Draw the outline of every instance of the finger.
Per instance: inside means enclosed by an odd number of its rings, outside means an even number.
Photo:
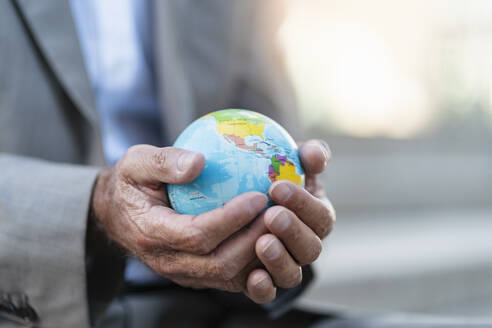
[[[128,179],[140,184],[155,183],[172,183],[174,184],[191,182],[200,174],[204,167],[205,163],[205,159],[203,155],[199,153],[172,147],[168,147],[160,148],[148,145],[137,145],[129,148],[124,156],[118,163],[121,174]]]
[[[310,264],[316,260],[320,254],[322,249],[322,244],[319,237],[291,211],[281,206],[274,206],[265,213],[265,224],[270,231],[281,240],[283,244],[294,258],[300,265]]]
[[[268,198],[263,193],[257,192],[249,192],[240,195],[231,200],[221,208],[199,215],[193,218],[192,225],[196,228],[203,232],[206,238],[205,242],[205,248],[210,250],[216,248],[217,245],[250,222],[259,215],[261,211],[265,208],[268,202]]]
[[[306,175],[305,178],[305,184],[304,188],[311,194],[319,199],[323,199],[327,197],[326,196],[324,188],[318,177],[318,175]]]
[[[197,216],[187,215],[181,215],[171,209],[161,206],[154,206],[149,212],[149,216],[139,222],[140,229],[148,240],[146,244],[147,248],[159,248],[159,244],[165,249],[170,249],[198,254],[208,254],[227,238],[253,220],[265,207],[268,201],[267,197],[263,194],[258,192],[249,192],[240,195],[228,202],[225,206]]]
[[[147,254],[139,254],[139,257],[158,273],[169,278],[186,276],[191,279],[198,278],[203,282],[208,281],[209,287],[224,289],[231,291],[242,291],[246,289],[246,276],[247,267],[256,259],[255,248],[255,244],[259,237],[268,231],[264,224],[263,216],[254,221],[251,225],[239,232],[219,246],[213,253],[206,255],[200,255],[179,251],[164,251]],[[226,288],[223,287],[224,282],[231,281],[241,274],[245,275],[242,281]],[[250,268],[249,272],[258,267],[255,265]]]
[[[266,234],[261,236],[256,243],[256,254],[268,271],[276,285],[283,288],[292,288],[299,284],[302,280],[302,272],[301,268],[294,260],[277,237],[271,234]]]
[[[214,255],[213,260],[220,264],[222,278],[228,280],[236,277],[241,274],[246,278],[248,273],[261,265],[256,256],[255,249],[255,245],[258,239],[263,235],[268,232],[264,222],[264,213],[261,216],[254,220],[254,222],[246,228],[239,232],[219,246]],[[247,270],[250,265],[254,265],[248,270]],[[256,261],[256,265],[251,263]]]
[[[309,140],[308,142],[302,143],[299,150],[301,162],[306,174],[318,174],[322,172],[325,168],[331,159],[331,151],[328,145],[324,141],[320,140]]]
[[[196,288],[200,289],[205,288],[209,288],[233,292],[243,292],[246,296],[250,297],[248,293],[247,282],[251,273],[259,269],[264,269],[258,259],[256,259],[246,266],[239,275],[240,276],[230,280],[225,280],[214,278],[209,278],[205,277],[197,278],[180,275],[168,275],[168,278],[174,282],[182,286]],[[267,294],[261,287],[261,284],[258,289],[254,291],[253,296],[256,300],[261,301],[263,300],[262,294]],[[252,287],[254,288],[258,281],[253,281]],[[272,287],[274,287],[272,281]]]
[[[273,183],[269,191],[271,197],[276,204],[284,206],[292,211],[321,238],[326,237],[331,231],[333,227],[335,219],[335,213],[333,207],[330,202],[325,199],[319,199],[310,194],[307,190],[288,181],[278,181]]]
[[[256,303],[261,304],[265,304],[270,302],[274,300],[276,296],[276,289],[270,276],[266,270],[260,269],[256,269],[249,274],[247,281],[247,291],[246,295],[252,300]]]

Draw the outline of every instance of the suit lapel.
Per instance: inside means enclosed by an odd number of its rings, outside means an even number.
[[[33,36],[46,61],[54,73],[56,77],[74,103],[91,124],[97,125],[98,117],[94,104],[92,91],[84,65],[83,58],[73,22],[70,9],[69,1],[45,0],[41,1],[23,0],[17,0],[17,3],[29,30]]]

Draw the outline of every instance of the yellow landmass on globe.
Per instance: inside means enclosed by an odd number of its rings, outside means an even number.
[[[292,182],[300,186],[302,186],[302,179],[300,175],[295,172],[295,166],[289,163],[284,164],[286,165],[280,165],[279,168],[279,173],[275,178],[276,181],[281,180],[287,180]]]
[[[217,122],[217,128],[218,132],[224,135],[234,135],[240,137],[244,139],[247,136],[256,135],[263,139],[262,135],[264,130],[265,123],[261,123],[255,124],[255,123],[243,120],[229,120],[227,121],[221,121]]]

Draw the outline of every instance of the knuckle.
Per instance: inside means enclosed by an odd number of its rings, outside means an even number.
[[[317,233],[319,237],[323,239],[328,236],[331,232],[332,230],[332,226],[329,224],[325,224],[327,225],[322,225],[317,229]]]
[[[184,273],[182,268],[176,263],[171,262],[169,263],[162,263],[154,270],[160,275],[166,277],[179,275],[183,275]]]
[[[150,253],[154,251],[155,247],[155,246],[154,242],[143,235],[139,234],[135,239],[135,243],[139,252],[146,253]]]
[[[221,258],[216,260],[216,273],[220,278],[221,280],[226,281],[230,281],[234,279],[237,275],[239,272],[238,268],[233,264],[233,261],[228,261],[224,259]]]
[[[139,145],[134,145],[130,147],[129,147],[125,153],[124,157],[123,155],[123,160],[127,160],[136,156],[139,156],[139,154],[141,150],[141,146]]]
[[[188,250],[193,253],[202,253],[206,252],[205,248],[202,244],[202,239],[200,234],[195,231],[185,236],[180,240],[181,246],[181,247]]]
[[[122,158],[117,162],[116,167],[118,172],[119,172],[124,176],[131,174],[132,172],[135,161],[134,159],[140,156],[141,149],[142,145],[135,145],[128,148]]]
[[[318,235],[322,238],[323,238],[330,234],[333,229],[334,222],[332,212],[327,206],[323,206],[320,213],[319,217],[320,217],[318,229]]]
[[[308,203],[305,198],[299,195],[300,196],[294,196],[293,202],[293,206],[295,210],[295,212],[300,213],[308,213],[312,210],[308,204]]]
[[[165,147],[167,148],[161,149],[152,153],[151,158],[152,162],[159,168],[164,168],[167,166],[168,158],[167,153],[168,147]]]
[[[162,276],[167,276],[174,273],[176,271],[175,262],[168,256],[156,256],[147,253],[139,254],[139,258],[158,274]]]
[[[189,229],[188,232],[178,234],[175,239],[173,243],[175,248],[183,249],[195,254],[204,255],[210,253],[211,249],[209,245],[208,238],[207,239],[201,230],[195,229]]]
[[[207,238],[205,234],[200,230],[196,230],[196,232],[192,238],[192,252],[196,252],[195,253],[200,255],[204,255],[208,254],[212,252],[214,248],[214,245],[212,245],[209,238]]]
[[[327,205],[323,204],[323,206],[321,206],[319,213],[320,216],[324,218],[323,219],[327,221],[331,216],[331,214],[330,210]]]
[[[199,242],[195,241],[197,240],[196,238],[194,243],[193,243],[191,248],[191,252],[196,254],[199,255],[205,255],[209,254],[212,250],[212,247],[206,242]]]
[[[322,251],[322,244],[319,238],[318,238],[316,243],[315,243],[310,247],[307,250],[305,256],[301,262],[300,260],[300,265],[305,265],[310,264],[317,260],[320,255]]]
[[[167,277],[184,277],[196,279],[204,279],[208,277],[208,272],[204,266],[200,264],[189,258],[185,257],[177,251],[169,251],[154,257],[160,258],[158,259],[157,272],[161,275]]]
[[[302,281],[302,271],[300,267],[298,267],[294,274],[293,272],[290,277],[282,283],[281,287],[284,288],[292,288],[299,285]]]
[[[226,263],[222,265],[221,274],[222,279],[226,281],[232,280],[237,274],[238,273],[237,270],[234,265]]]

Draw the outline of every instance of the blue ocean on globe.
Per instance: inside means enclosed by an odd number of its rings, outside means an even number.
[[[304,173],[300,164],[298,148],[291,136],[281,126],[271,119],[259,113],[242,109],[227,109],[210,113],[196,120],[185,129],[174,143],[174,147],[200,152],[205,156],[206,163],[203,171],[198,178],[187,184],[171,184],[167,185],[168,195],[172,206],[178,213],[197,215],[222,206],[237,195],[251,191],[257,191],[267,194],[271,184],[278,180],[288,180],[304,187]]]

